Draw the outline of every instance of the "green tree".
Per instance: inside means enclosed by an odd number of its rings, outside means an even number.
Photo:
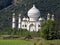
[[[42,28],[41,32],[41,36],[46,39],[56,39],[56,35],[55,26],[55,22],[51,20],[47,20],[43,22],[42,25],[42,26],[41,30]]]

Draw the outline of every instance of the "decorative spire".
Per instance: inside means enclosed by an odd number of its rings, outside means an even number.
[[[35,8],[35,5],[33,3],[33,8]]]
[[[13,16],[15,16],[15,13],[13,13]]]
[[[48,12],[47,19],[48,21],[50,18],[50,14]]]
[[[49,12],[48,15],[50,15]]]
[[[18,15],[21,16],[21,14]]]
[[[53,14],[51,20],[55,21],[54,20],[54,16]]]
[[[34,3],[33,6],[34,7],[35,7]]]

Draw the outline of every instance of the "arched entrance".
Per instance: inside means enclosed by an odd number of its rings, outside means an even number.
[[[34,24],[31,24],[29,27],[29,31],[36,31],[36,28]]]

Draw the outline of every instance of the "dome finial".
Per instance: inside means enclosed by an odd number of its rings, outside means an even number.
[[[35,7],[34,3],[33,6],[34,7]]]

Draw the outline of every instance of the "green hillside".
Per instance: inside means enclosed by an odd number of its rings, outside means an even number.
[[[27,16],[27,11],[31,8],[34,3],[39,10],[40,10],[41,14],[42,17],[43,15],[46,19],[46,16],[48,12],[52,14],[55,14],[55,21],[57,25],[56,26],[60,26],[60,0],[18,0],[17,3],[17,5],[15,5],[11,4],[11,5],[1,10],[0,11],[0,28],[5,27],[11,27],[11,21],[12,23],[11,19],[12,21],[11,17],[12,19],[12,13],[15,12],[16,14],[16,18],[20,12],[21,13],[23,17],[24,16]],[[58,29],[60,27],[56,28]]]
[[[0,0],[0,10],[12,4],[12,0]]]

